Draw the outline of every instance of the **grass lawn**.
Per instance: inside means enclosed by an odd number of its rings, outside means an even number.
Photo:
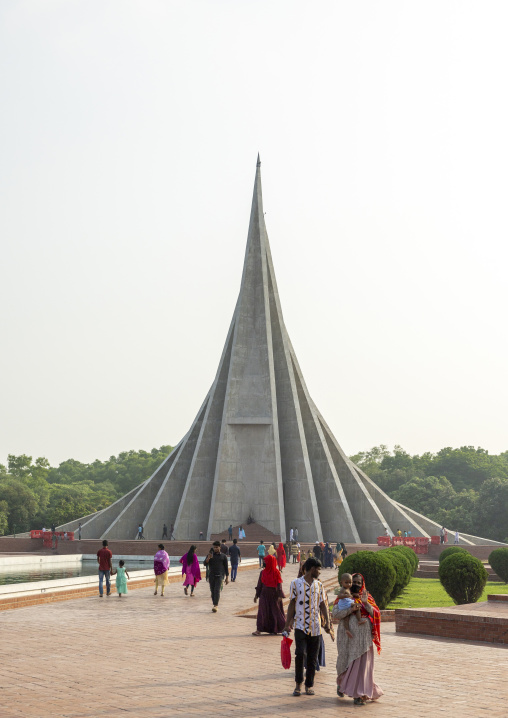
[[[388,609],[403,608],[436,607],[441,607],[454,605],[453,601],[446,592],[438,579],[412,578],[410,582],[399,597],[387,606]],[[487,601],[487,594],[495,594],[499,593],[508,594],[508,584],[497,582],[487,582],[485,589],[479,601]]]

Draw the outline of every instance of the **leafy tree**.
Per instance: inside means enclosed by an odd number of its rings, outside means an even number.
[[[25,531],[30,528],[30,524],[37,511],[37,497],[24,483],[18,479],[11,478],[3,479],[0,482],[0,502],[6,502],[8,507],[7,520],[9,533]]]
[[[439,477],[431,476],[424,479],[420,478],[415,478],[403,485],[393,493],[393,498],[397,501],[427,516],[440,520],[442,508],[447,505],[452,505],[456,497],[456,493],[450,482],[445,477]]]
[[[8,506],[7,501],[3,500],[0,503],[0,536],[4,535],[8,529]]]
[[[491,478],[483,483],[480,488],[477,506],[477,520],[476,525],[478,534],[484,531],[484,536],[499,541],[503,541],[507,534],[508,512],[508,479],[504,478]]]

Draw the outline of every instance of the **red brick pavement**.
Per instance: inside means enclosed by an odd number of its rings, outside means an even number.
[[[315,697],[292,698],[293,674],[280,666],[280,639],[271,636],[251,637],[255,621],[234,616],[234,612],[252,604],[256,572],[240,574],[237,582],[224,588],[218,614],[212,614],[208,588],[203,581],[198,587],[196,599],[186,598],[180,585],[170,585],[167,597],[153,596],[151,588],[134,590],[128,597],[91,598],[8,611],[0,615],[0,718],[127,718],[161,718],[189,716],[234,716],[238,718],[256,718],[260,716],[333,718],[358,714],[350,699],[338,699],[335,694],[335,647],[326,636],[327,667],[317,675]],[[503,647],[396,634],[393,624],[382,624],[383,653],[376,661],[376,680],[383,688],[386,696],[360,710],[362,714],[384,718],[428,718],[446,714],[447,718],[508,717],[508,651]],[[296,570],[290,565],[284,573],[286,589]]]

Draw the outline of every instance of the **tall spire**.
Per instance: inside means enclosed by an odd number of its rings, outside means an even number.
[[[298,527],[300,541],[323,540],[357,542],[371,542],[386,531],[393,532],[401,526],[423,536],[436,532],[437,524],[392,500],[347,458],[311,398],[284,323],[264,217],[261,181],[261,162],[258,154],[244,264],[238,299],[214,381],[188,432],[150,478],[106,509],[83,519],[82,534],[85,538],[134,539],[136,526],[141,522],[146,538],[158,538],[163,523],[173,524],[176,539],[196,540],[205,527],[208,537],[225,530],[229,525],[246,524],[250,518],[285,541],[289,527]],[[474,543],[486,540],[462,535],[463,541]],[[79,519],[64,526],[70,530],[76,527]]]

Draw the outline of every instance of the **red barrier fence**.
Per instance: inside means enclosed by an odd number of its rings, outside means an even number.
[[[54,535],[57,540],[74,540],[74,532],[67,532],[57,531],[53,532],[50,530],[45,531],[39,530],[31,530],[30,533],[30,539],[43,539],[44,544],[51,543]]]

